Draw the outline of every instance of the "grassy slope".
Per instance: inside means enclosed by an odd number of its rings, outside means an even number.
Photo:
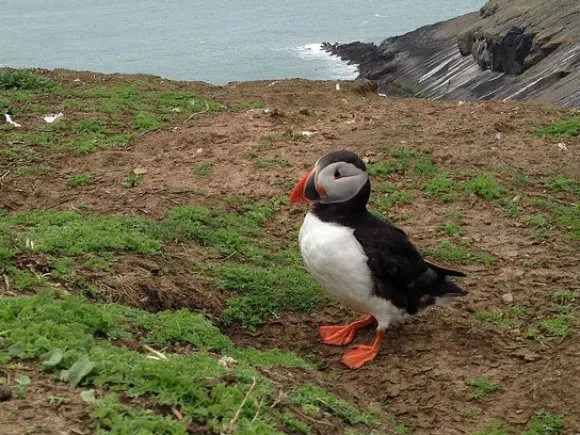
[[[362,409],[305,380],[318,364],[291,353],[238,347],[218,329],[219,324],[237,324],[257,330],[270,318],[287,311],[308,312],[331,300],[305,272],[297,252],[295,232],[276,237],[264,229],[273,215],[287,205],[284,196],[261,202],[235,195],[214,206],[175,206],[161,219],[126,215],[93,213],[79,205],[76,211],[42,210],[0,211],[0,269],[6,289],[0,308],[0,363],[5,373],[20,373],[23,367],[52,374],[55,382],[67,382],[73,392],[81,392],[90,412],[90,426],[103,433],[182,433],[200,426],[215,432],[260,433],[320,431],[320,425],[336,424],[352,432],[406,431],[386,409]],[[0,108],[17,116],[27,110],[43,115],[54,105],[75,111],[76,117],[22,131],[2,124],[0,160],[25,179],[49,170],[53,159],[96,152],[102,148],[121,147],[146,133],[179,123],[198,113],[227,110],[215,102],[170,83],[161,90],[144,80],[128,85],[60,84],[22,71],[0,75]],[[555,173],[541,182],[549,195],[541,198],[515,198],[521,187],[530,182],[523,174],[515,174],[508,185],[493,173],[483,172],[464,177],[441,171],[429,155],[406,147],[392,148],[389,160],[368,165],[374,181],[373,209],[384,216],[420,196],[444,205],[476,197],[515,220],[532,242],[561,237],[575,244],[580,237],[579,204],[551,201],[550,191],[577,200],[580,195],[580,182]],[[104,304],[99,290],[91,278],[95,273],[113,274],[120,255],[163,256],[180,244],[198,245],[216,258],[197,265],[191,270],[212,286],[229,294],[219,320],[208,314],[185,311],[151,313],[114,304]],[[533,306],[516,306],[497,311],[476,310],[473,317],[506,330],[523,329],[524,334],[541,343],[567,338],[576,324],[577,294],[564,288],[552,294],[553,316],[537,318]],[[480,249],[467,232],[462,213],[449,213],[441,224],[437,243],[425,253],[451,264],[494,264],[496,257]],[[538,134],[561,137],[577,135],[577,118],[538,128]],[[467,381],[477,399],[501,389],[500,385],[484,378]],[[562,418],[540,411],[528,427],[531,434],[536,424],[559,428]],[[94,185],[93,173],[78,173],[65,182],[72,189]],[[29,382],[22,376],[0,379],[11,384],[19,398],[25,398]],[[257,166],[264,169],[289,165],[285,159],[255,156]],[[278,383],[272,372],[290,370],[300,373],[292,383]],[[128,192],[142,181],[143,175],[129,172],[121,183]],[[393,175],[404,175],[413,181],[402,186],[389,182]],[[197,176],[206,176],[213,168],[208,164],[191,168]],[[264,107],[260,101],[227,109],[248,110]],[[256,149],[267,149],[273,140],[265,136]],[[503,433],[500,421],[488,433]]]

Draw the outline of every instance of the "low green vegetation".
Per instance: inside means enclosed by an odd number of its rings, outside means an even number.
[[[568,192],[571,193],[577,197],[580,197],[580,181],[578,180],[570,179],[562,175],[558,175],[550,178],[545,182],[545,185],[548,189],[556,191]]]
[[[204,162],[194,166],[193,171],[196,175],[200,175],[203,176],[208,175],[213,165],[209,162]]]
[[[17,90],[30,90],[45,89],[50,87],[54,84],[50,80],[42,76],[33,73],[24,69],[18,70],[6,71],[0,72],[0,90],[16,91]]]
[[[481,377],[474,379],[468,379],[466,382],[467,385],[473,387],[471,397],[475,399],[481,399],[485,397],[489,394],[495,392],[500,391],[502,388],[501,384],[492,382],[491,380],[486,377]]]
[[[484,199],[489,200],[496,198],[500,198],[506,191],[505,187],[500,184],[492,175],[486,174],[480,174],[471,178],[465,185],[465,192],[468,194],[474,194]]]
[[[125,178],[122,183],[125,188],[129,189],[133,188],[137,186],[142,182],[143,178],[143,176],[139,174],[133,173],[135,172],[130,172]]]
[[[423,189],[426,194],[430,196],[438,197],[445,203],[454,202],[458,196],[454,192],[454,182],[450,175],[446,173],[439,173],[423,184]]]
[[[74,174],[70,176],[67,180],[66,184],[73,187],[81,186],[85,186],[92,185],[94,182],[94,178],[92,174],[82,173],[78,174]]]
[[[546,137],[575,137],[580,135],[580,117],[574,117],[569,119],[561,121],[557,121],[552,123],[548,125],[542,126],[536,128],[536,132],[539,136]]]
[[[290,166],[290,164],[288,160],[278,157],[257,157],[256,162],[256,163],[259,167],[264,168],[275,166],[279,166],[286,167]]]
[[[425,251],[426,255],[443,260],[444,261],[451,264],[458,264],[470,262],[478,262],[487,265],[493,264],[495,262],[495,258],[489,254],[481,252],[474,252],[464,245],[458,245],[448,239],[444,238],[445,239],[440,239],[434,247]]]
[[[462,235],[465,231],[465,230],[464,226],[460,224],[455,222],[453,222],[449,223],[443,224],[439,226],[438,231],[445,234],[449,236]]]
[[[557,435],[562,433],[563,427],[563,415],[555,416],[544,410],[536,410],[526,427],[526,429],[523,435]]]
[[[488,430],[475,432],[473,435],[509,435],[509,433],[504,429],[502,424],[501,421],[494,419],[491,423],[490,427]]]
[[[500,311],[495,311],[479,310],[474,313],[475,318],[492,324],[508,331],[516,328],[518,320],[524,318],[528,312],[528,308],[521,305],[515,305],[517,306],[509,307]]]
[[[212,432],[235,431],[239,433],[273,433],[276,428],[302,428],[308,433],[309,421],[300,414],[293,413],[290,405],[299,405],[312,415],[319,409],[336,416],[348,425],[373,424],[379,421],[367,411],[363,411],[319,387],[306,385],[287,391],[282,400],[280,387],[262,374],[258,368],[279,366],[309,371],[314,365],[291,353],[237,348],[203,315],[186,311],[151,313],[118,305],[102,305],[89,303],[81,297],[59,293],[45,292],[34,296],[2,299],[0,306],[0,329],[3,333],[0,345],[0,364],[16,361],[39,361],[43,369],[73,387],[96,388],[104,391],[103,397],[98,399],[90,389],[82,392],[83,399],[96,407],[90,416],[100,429],[113,432],[131,430],[141,431],[162,430],[166,433],[186,433],[185,428],[169,414],[162,413],[163,407],[177,409],[185,421],[207,425]],[[143,397],[157,406],[157,411],[122,404],[117,395],[121,391],[133,397]],[[21,375],[16,381],[18,397],[25,397],[30,378]],[[170,352],[174,343],[188,344],[196,351],[186,354]],[[131,348],[118,344],[132,342]]]

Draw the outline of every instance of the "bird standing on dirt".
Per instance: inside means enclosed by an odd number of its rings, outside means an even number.
[[[449,276],[465,276],[463,273],[438,266],[424,260],[403,231],[390,223],[381,220],[369,212],[366,207],[371,193],[370,181],[364,162],[354,153],[347,151],[336,151],[321,157],[316,163],[313,170],[300,179],[290,196],[290,203],[310,203],[311,207],[305,218],[299,234],[301,254],[309,271],[332,295],[345,304],[369,316],[345,326],[323,326],[318,329],[324,343],[334,345],[347,345],[352,342],[357,330],[376,321],[378,325],[372,345],[357,345],[343,356],[342,362],[351,369],[357,369],[377,356],[386,329],[390,323],[408,315],[412,315],[448,296],[463,296],[467,292],[452,282]]]

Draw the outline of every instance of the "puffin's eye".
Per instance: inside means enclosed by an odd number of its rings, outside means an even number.
[[[337,179],[338,179],[342,178],[342,174],[337,170],[339,169],[336,169],[334,174],[334,178]]]

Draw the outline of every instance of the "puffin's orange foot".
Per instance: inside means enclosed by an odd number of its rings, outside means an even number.
[[[363,366],[365,363],[374,359],[378,353],[378,348],[376,351],[373,346],[365,345],[356,345],[353,349],[349,351],[343,356],[342,361],[345,365],[351,369],[357,369]]]
[[[319,327],[319,333],[324,343],[332,345],[349,345],[353,340],[357,330],[374,322],[374,318],[372,316],[368,316],[367,318],[357,321],[345,326],[323,326]]]
[[[346,366],[352,369],[357,369],[363,366],[367,362],[373,360],[379,352],[384,332],[383,330],[378,330],[372,345],[357,345],[355,346],[343,356],[342,361]]]

